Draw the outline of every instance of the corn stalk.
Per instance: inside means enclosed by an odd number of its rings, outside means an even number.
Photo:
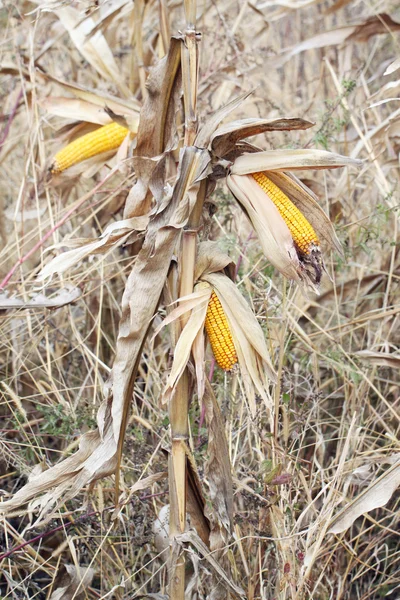
[[[171,429],[171,453],[169,467],[170,497],[170,536],[172,541],[176,535],[184,534],[186,523],[187,470],[188,410],[190,397],[190,378],[187,368],[178,384],[169,406]],[[186,27],[184,41],[181,47],[181,57],[185,119],[185,134],[184,143],[186,147],[192,146],[197,132],[197,117],[196,113],[198,72],[198,49],[197,44],[198,36],[195,29],[196,13],[196,0],[186,0],[185,5]],[[196,259],[197,237],[203,206],[206,188],[206,181],[202,180],[194,207],[183,232],[180,253],[180,274],[178,296],[182,297],[192,293],[194,284],[194,272]],[[179,549],[177,555],[172,551],[169,587],[170,600],[184,600],[185,590],[185,554]],[[188,321],[188,314],[183,314],[177,326],[178,335]]]

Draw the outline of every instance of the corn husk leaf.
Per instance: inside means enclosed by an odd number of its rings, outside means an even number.
[[[272,411],[272,403],[268,388],[268,377],[272,382],[276,382],[276,374],[272,365],[262,329],[247,303],[233,282],[225,275],[221,273],[203,274],[202,279],[211,285],[218,297],[221,303],[230,327],[251,411],[255,415],[255,395],[256,391],[262,398],[268,409]]]
[[[40,272],[37,277],[38,281],[42,281],[56,273],[61,274],[74,266],[82,260],[90,255],[97,254],[104,254],[111,249],[119,246],[124,243],[131,234],[135,231],[143,231],[146,229],[149,219],[148,217],[136,217],[112,223],[107,227],[99,239],[93,240],[74,240],[73,245],[79,244],[79,247],[63,253],[51,260]]]
[[[65,90],[71,93],[76,97],[100,107],[104,109],[107,107],[115,113],[127,116],[137,117],[141,108],[139,103],[133,97],[128,100],[107,94],[98,90],[94,91],[79,85],[63,81],[47,73],[39,72],[41,76],[48,80],[53,82],[60,86]]]
[[[358,517],[375,509],[386,505],[395,491],[400,485],[400,461],[398,460],[384,473],[365,490],[345,506],[333,519],[328,532],[337,534],[343,532],[349,528]]]
[[[251,176],[228,175],[227,180],[228,187],[243,208],[258,236],[264,255],[284,276],[300,283],[302,277],[300,264],[291,233],[272,200],[265,193]]]
[[[223,271],[224,269],[233,267],[234,265],[233,261],[226,253],[222,252],[217,242],[210,241],[199,242],[197,249],[197,253],[195,269],[195,281],[199,280],[204,273],[210,273]]]
[[[49,600],[81,600],[87,596],[85,591],[87,587],[91,585],[95,572],[95,570],[89,567],[78,567],[68,564],[64,564],[58,572],[54,585],[54,590]]]
[[[231,173],[237,175],[243,175],[261,171],[280,170],[329,169],[350,166],[361,166],[361,161],[322,150],[312,149],[303,149],[299,150],[275,150],[243,155],[237,158],[231,168]]]
[[[111,118],[107,113],[106,110],[91,102],[79,99],[64,97],[49,97],[39,101],[40,106],[49,113],[60,117],[75,120],[77,120],[103,125],[113,122]]]
[[[246,118],[248,119],[237,120],[223,125],[214,132],[211,137],[211,148],[213,153],[219,157],[224,157],[233,150],[237,143],[245,138],[259,134],[271,131],[302,130],[307,129],[313,126],[311,122],[298,118],[259,119],[255,118]]]
[[[186,302],[175,311],[166,318],[171,320],[172,315],[176,318],[180,316],[182,308],[192,311],[187,322],[180,335],[174,351],[174,357],[172,366],[163,395],[163,402],[169,401],[175,389],[176,385],[183,373],[189,360],[193,344],[198,334],[203,331],[208,305],[212,291],[209,286],[203,284],[197,286],[194,294],[196,303],[194,306],[192,302]],[[204,388],[203,377],[198,384],[199,399],[201,398]],[[202,372],[203,364],[200,364]]]
[[[268,176],[292,201],[313,227],[317,234],[321,242],[325,244],[328,248],[333,248],[343,255],[343,251],[339,240],[336,234],[332,223],[318,203],[317,196],[294,175],[275,171],[270,171]]]

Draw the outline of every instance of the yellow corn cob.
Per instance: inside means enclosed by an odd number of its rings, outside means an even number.
[[[319,240],[313,228],[301,212],[276,184],[271,181],[264,172],[252,173],[253,178],[268,195],[274,203],[289,229],[296,245],[300,252],[304,254],[309,254],[313,246],[319,246]]]
[[[217,363],[223,370],[231,370],[238,360],[229,325],[220,301],[215,293],[216,292],[212,292],[207,311],[205,325],[210,342]]]
[[[118,148],[125,138],[129,131],[128,129],[114,122],[103,126],[92,132],[82,136],[69,144],[55,155],[51,169],[52,174],[60,173],[71,166],[86,159],[94,156],[102,152]]]

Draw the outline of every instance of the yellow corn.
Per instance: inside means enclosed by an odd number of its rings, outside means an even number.
[[[274,203],[289,229],[292,235],[294,243],[302,254],[309,254],[313,246],[319,246],[319,239],[311,225],[300,211],[288,197],[283,192],[277,185],[270,180],[264,172],[252,173],[253,178],[268,195]]]
[[[129,132],[128,129],[114,122],[103,126],[92,132],[82,136],[69,144],[55,155],[51,169],[52,174],[60,173],[71,166],[77,163],[94,156],[102,152],[118,148],[121,144]]]
[[[229,325],[220,301],[215,293],[216,292],[212,292],[207,311],[205,325],[210,342],[217,363],[223,370],[231,370],[238,360]]]

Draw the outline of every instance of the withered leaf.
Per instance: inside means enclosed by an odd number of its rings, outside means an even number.
[[[75,567],[74,565],[66,564],[60,568],[54,584],[54,590],[49,600],[83,600],[83,598],[87,597],[85,590],[92,582],[95,571],[89,567]]]
[[[248,118],[231,122],[221,126],[211,135],[211,147],[216,156],[221,157],[227,156],[235,147],[238,142],[248,137],[271,131],[302,130],[312,127],[313,123],[300,118],[289,118],[267,119]]]

